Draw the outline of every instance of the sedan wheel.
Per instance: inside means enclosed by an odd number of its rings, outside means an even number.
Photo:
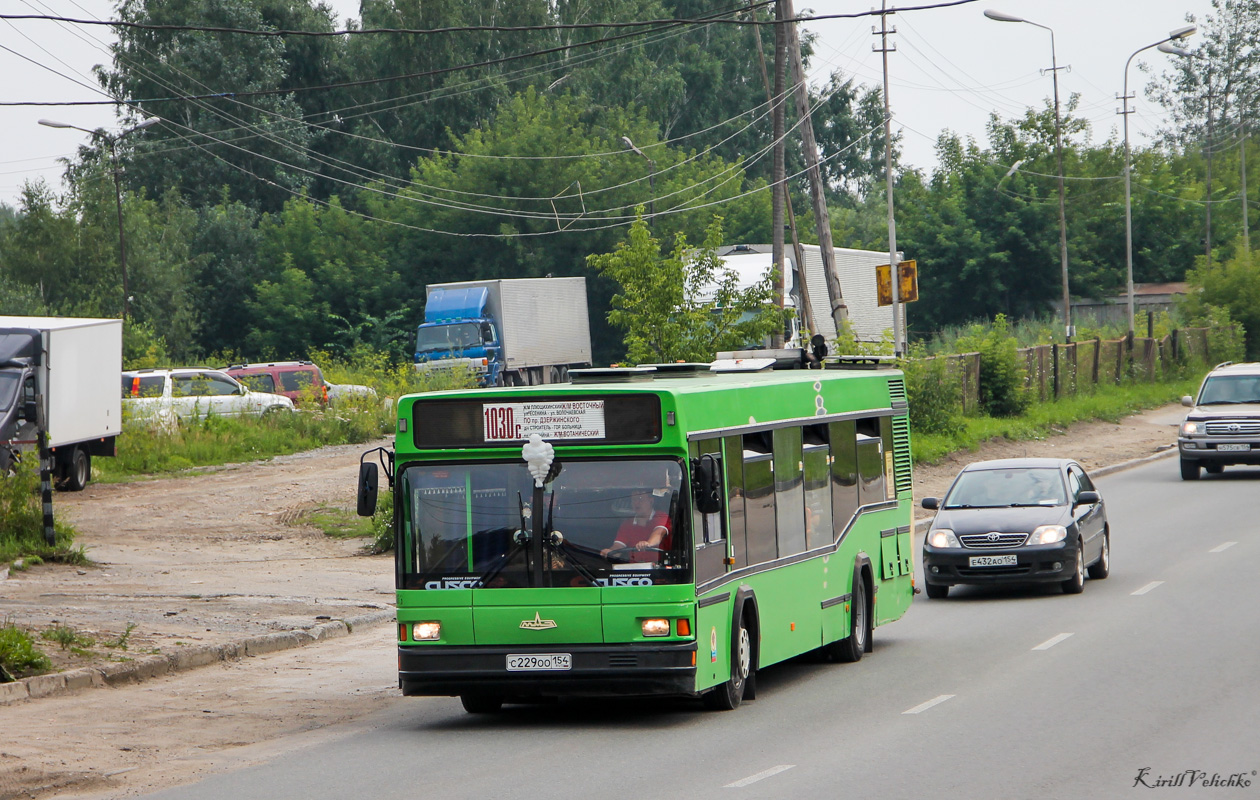
[[[1109,574],[1110,551],[1109,542],[1109,529],[1105,529],[1103,535],[1102,551],[1097,562],[1089,566],[1088,571],[1090,579],[1105,579]]]
[[[939,584],[925,583],[925,591],[928,598],[933,599],[943,599],[947,598],[950,589],[949,585],[943,584]]]
[[[1072,578],[1065,580],[1061,583],[1062,589],[1065,594],[1077,594],[1083,592],[1084,578],[1084,554],[1082,546],[1078,539],[1078,545],[1076,551],[1076,560],[1074,573]]]

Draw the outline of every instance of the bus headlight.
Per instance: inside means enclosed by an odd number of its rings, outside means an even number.
[[[946,529],[935,529],[929,535],[928,542],[931,546],[939,548],[958,548],[962,546],[952,530]]]
[[[1043,525],[1038,527],[1033,531],[1028,543],[1029,545],[1050,544],[1064,541],[1066,537],[1066,528],[1061,525]]]
[[[429,641],[441,639],[441,623],[436,621],[428,621],[426,622],[417,622],[412,624],[412,638],[416,641]]]
[[[661,618],[642,619],[641,627],[643,636],[650,637],[668,636],[671,631],[670,620]]]

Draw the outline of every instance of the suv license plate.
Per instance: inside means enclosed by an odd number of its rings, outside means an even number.
[[[969,567],[1017,566],[1017,555],[1012,555],[984,556],[971,556],[969,559]]]
[[[1239,452],[1248,452],[1251,448],[1250,444],[1244,443],[1238,444],[1218,444],[1216,448],[1218,451]]]
[[[565,653],[554,653],[552,654],[533,654],[529,655],[517,654],[507,654],[507,671],[563,671],[571,669],[571,654]]]

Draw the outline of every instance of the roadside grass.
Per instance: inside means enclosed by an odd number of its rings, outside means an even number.
[[[37,648],[29,632],[6,619],[0,626],[0,683],[9,682],[45,671],[52,667],[51,659]]]
[[[374,536],[373,519],[359,516],[352,510],[330,506],[321,506],[299,514],[290,524],[295,525],[310,525],[319,529],[327,536],[338,539],[367,538]]]
[[[917,463],[932,463],[956,451],[975,451],[983,442],[996,438],[1023,441],[1044,439],[1056,429],[1062,429],[1076,422],[1095,420],[1118,421],[1128,415],[1177,401],[1184,395],[1193,394],[1202,377],[1156,383],[1136,383],[1120,385],[1100,385],[1093,394],[1064,398],[1053,402],[1034,404],[1022,415],[1009,418],[996,418],[987,416],[965,417],[961,430],[954,435],[912,433],[912,458]]]
[[[0,476],[0,563],[16,562],[13,567],[20,570],[47,561],[75,564],[89,563],[83,548],[72,546],[76,531],[66,523],[54,521],[55,544],[49,546],[44,537],[42,505],[39,492],[38,459],[29,457],[16,464],[11,475]]]

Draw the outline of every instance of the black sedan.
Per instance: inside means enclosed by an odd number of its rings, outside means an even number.
[[[922,507],[937,511],[924,541],[923,563],[926,592],[929,598],[946,598],[951,585],[967,584],[986,585],[1057,581],[1065,593],[1081,593],[1086,571],[1094,579],[1106,578],[1109,572],[1109,532],[1104,503],[1084,469],[1072,460],[1023,458],[976,462],[964,468],[953,482],[944,500],[931,497],[922,499]]]

